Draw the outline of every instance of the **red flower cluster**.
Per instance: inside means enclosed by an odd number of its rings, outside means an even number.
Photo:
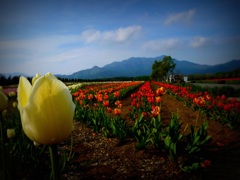
[[[132,101],[131,102],[132,107],[133,105],[132,112],[132,113],[136,113],[135,117],[136,116],[140,113],[144,116],[150,116],[157,117],[160,113],[160,104],[162,100],[161,96],[166,93],[165,89],[163,87],[159,88],[156,90],[156,94],[154,94],[154,92],[151,88],[150,82],[146,82],[139,88],[138,92],[131,94]]]
[[[193,99],[193,103],[194,103],[199,106],[202,107],[206,106],[206,103],[204,97],[200,96],[201,97],[196,97]]]
[[[121,109],[117,108],[114,109],[114,114],[116,115],[120,115],[121,113]]]
[[[214,111],[222,112],[223,115],[226,116],[226,119],[236,119],[234,118],[229,118],[229,116],[236,116],[236,114],[239,114],[240,110],[240,101],[238,101],[234,98],[229,99],[225,96],[227,95],[218,96],[215,98],[211,96],[208,92],[190,92],[192,91],[192,87],[190,86],[186,87],[182,87],[171,84],[161,83],[157,82],[153,82],[160,87],[164,87],[165,88],[173,94],[179,99],[184,101],[189,105],[200,108],[207,113],[210,113],[213,117],[216,113]],[[212,112],[209,112],[210,109]]]
[[[72,94],[76,101],[78,101],[80,106],[84,107],[85,108],[92,107],[96,108],[103,107],[107,109],[105,110],[109,113],[113,112],[115,115],[119,115],[121,112],[122,104],[118,99],[114,104],[112,100],[110,105],[110,97],[119,98],[122,90],[124,91],[126,89],[131,87],[138,86],[138,85],[143,82],[120,82],[118,83],[102,83],[89,85],[83,86],[83,88]]]
[[[160,107],[158,106],[152,106],[152,111],[151,112],[153,117],[157,117],[160,113]]]
[[[164,87],[161,87],[156,90],[156,94],[159,96],[161,96],[167,92],[165,91]]]
[[[211,166],[211,161],[210,160],[206,160],[202,162],[201,161],[201,165],[200,163],[201,167],[206,168],[210,166]]]

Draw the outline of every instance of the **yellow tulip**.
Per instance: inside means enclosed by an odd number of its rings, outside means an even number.
[[[7,137],[9,138],[13,138],[15,135],[15,130],[13,129],[7,129]]]
[[[39,73],[37,73],[35,77],[32,78],[32,86],[34,84],[37,79],[41,77]]]
[[[10,97],[12,97],[16,96],[16,92],[12,91],[13,92],[9,92],[8,95]]]
[[[17,108],[18,105],[17,102],[13,102],[13,107],[16,108]]]
[[[18,89],[18,108],[20,112],[21,119],[24,132],[30,139],[36,143],[41,144],[56,144],[68,138],[71,133],[73,129],[73,120],[75,105],[72,100],[72,97],[69,90],[66,85],[51,74],[49,72],[43,76],[37,75],[33,81],[33,85],[23,76],[20,77]]]
[[[2,111],[7,108],[8,103],[8,99],[6,95],[5,96],[4,92],[0,91],[0,111]]]

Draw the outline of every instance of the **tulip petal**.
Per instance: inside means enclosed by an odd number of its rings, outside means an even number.
[[[73,118],[75,106],[72,101],[72,97],[69,90],[64,83],[60,81],[54,76],[49,73],[44,76],[40,77],[34,84],[29,100],[29,104],[26,106],[24,116],[22,119],[23,121],[23,127],[25,132],[29,138],[36,142],[40,144],[54,144],[64,140],[69,136],[73,129]]]
[[[19,104],[23,107],[25,107],[27,104],[29,100],[29,98],[31,91],[32,87],[29,81],[25,77],[21,76],[19,81],[18,90],[17,89],[18,93],[18,98]]]
[[[32,78],[32,86],[34,84],[37,79],[41,77],[39,73],[37,73],[35,77]]]

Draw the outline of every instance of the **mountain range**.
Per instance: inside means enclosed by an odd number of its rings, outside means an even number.
[[[118,77],[128,77],[147,76],[151,75],[152,70],[152,66],[155,60],[160,61],[163,59],[164,55],[161,56],[145,58],[147,57],[132,57],[128,59],[108,64],[102,67],[95,66],[89,69],[79,71],[74,73],[70,75],[55,74],[55,76],[62,78],[79,79],[98,79]],[[220,72],[227,72],[232,71],[240,67],[240,60],[232,60],[226,63],[214,65],[203,65],[184,60],[173,59],[176,64],[174,71],[174,73],[179,73],[183,75],[198,74],[208,74]],[[11,76],[13,77],[17,75],[24,75],[20,73],[16,73],[14,74],[3,74],[6,76]]]
[[[117,77],[130,77],[143,76],[147,76],[151,75],[152,70],[152,66],[155,60],[159,61],[163,59],[164,55],[161,56],[148,58],[144,57],[132,57],[128,59],[121,61],[108,64],[102,67],[95,66],[90,69],[82,70],[74,73],[70,75],[56,75],[58,76],[68,78],[91,79],[97,79]],[[176,64],[174,71],[174,73],[179,73],[184,75],[197,74],[207,74],[221,72],[226,72],[234,70],[240,67],[240,60],[232,60],[228,62],[223,64],[211,65],[203,65],[195,63],[190,62],[185,60],[181,60],[173,59]]]

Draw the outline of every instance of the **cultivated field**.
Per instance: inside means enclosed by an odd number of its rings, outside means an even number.
[[[83,83],[69,86],[73,100],[76,106],[74,116],[74,127],[72,135],[65,141],[58,144],[58,151],[61,169],[60,173],[62,179],[200,179],[238,179],[240,170],[239,164],[240,160],[240,134],[239,130],[240,120],[240,102],[235,98],[228,98],[225,94],[217,95],[206,91],[202,92],[198,89],[187,84],[183,86],[156,82],[139,82]],[[1,163],[5,165],[4,169],[0,167],[1,173],[5,172],[8,176],[14,179],[49,179],[50,169],[49,154],[45,145],[35,146],[22,131],[20,117],[16,106],[17,98],[16,88],[2,90],[8,95],[8,105],[6,114],[2,114],[1,121],[2,141],[5,145],[1,147],[1,152],[4,152],[5,157],[1,156]],[[7,129],[13,129],[16,133],[11,137],[7,136]]]

